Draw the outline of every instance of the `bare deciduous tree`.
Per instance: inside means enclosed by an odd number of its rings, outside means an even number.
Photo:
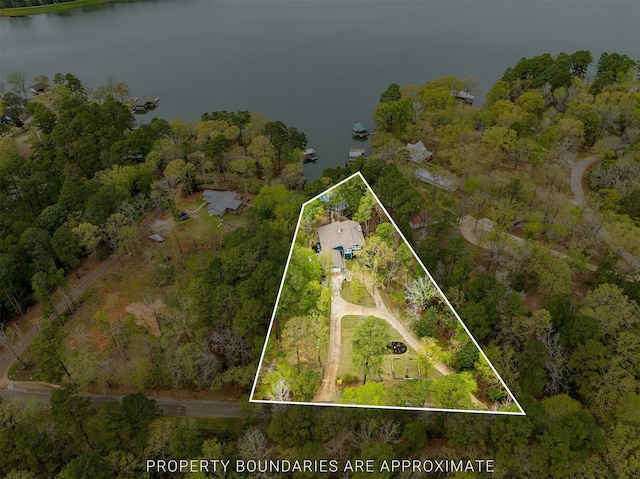
[[[414,321],[418,321],[423,310],[428,307],[432,300],[438,296],[438,292],[430,278],[423,276],[412,281],[406,289],[405,296],[409,307],[409,311]]]
[[[269,399],[273,401],[279,402],[283,402],[289,400],[291,395],[291,389],[290,385],[283,377],[279,377],[271,389],[268,394]]]
[[[564,349],[559,341],[559,334],[550,329],[547,329],[537,335],[538,340],[540,340],[547,350],[549,354],[549,358],[545,365],[547,373],[547,381],[545,384],[543,392],[548,395],[551,396],[567,392],[568,388],[568,382],[566,377],[567,373],[567,358]]]
[[[256,427],[252,427],[244,431],[244,434],[238,439],[237,446],[238,455],[243,459],[248,460],[261,460],[266,458],[271,454],[272,450],[268,447],[266,435],[261,430]]]

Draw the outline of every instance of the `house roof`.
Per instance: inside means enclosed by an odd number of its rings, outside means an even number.
[[[457,90],[451,90],[451,95],[457,98],[464,99],[468,99],[472,100],[474,99],[474,95],[472,95],[469,93],[465,91]]]
[[[409,225],[414,229],[419,227],[424,226],[431,222],[432,222],[432,218],[431,218],[424,212],[420,212],[419,214],[413,215],[410,217],[409,221]]]
[[[209,203],[207,210],[210,214],[223,215],[227,210],[231,210],[235,211],[241,205],[241,201],[236,199],[236,193],[231,191],[223,191],[205,190],[203,193],[203,199]]]
[[[350,147],[349,153],[349,157],[350,159],[354,159],[359,158],[359,157],[364,155],[365,153],[365,149],[351,148]]]
[[[360,123],[359,122],[355,124],[354,125],[352,129],[356,132],[362,132],[367,131],[365,127]]]
[[[453,189],[453,182],[447,178],[434,175],[427,170],[422,168],[418,168],[415,173],[416,178],[438,187],[449,190]]]
[[[30,90],[35,91],[42,91],[44,90],[43,86],[39,83],[33,84],[35,85],[30,86]]]
[[[332,250],[332,258],[334,267],[342,269],[343,267],[343,262],[344,260],[342,255],[339,250]]]
[[[152,97],[140,97],[138,98],[132,102],[132,106],[144,106],[148,104],[155,104],[157,101],[157,99]]]
[[[421,140],[415,144],[407,143],[407,150],[409,151],[410,155],[409,159],[414,162],[418,163],[433,156],[433,152],[429,152]]]
[[[320,227],[317,231],[322,250],[326,250],[338,248],[348,249],[357,246],[363,246],[365,242],[361,227],[358,222],[349,220],[334,222],[324,226]]]

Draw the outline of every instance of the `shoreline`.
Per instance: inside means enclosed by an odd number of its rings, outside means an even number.
[[[36,6],[0,9],[0,17],[15,17],[17,18],[55,11],[65,10],[115,1],[116,0],[74,0],[74,1],[56,4]]]

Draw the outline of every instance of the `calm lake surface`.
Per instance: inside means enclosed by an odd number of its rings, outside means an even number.
[[[259,111],[271,119],[279,119],[304,131],[320,157],[317,163],[306,166],[307,178],[317,178],[325,167],[343,166],[349,147],[359,144],[349,135],[352,124],[359,121],[373,128],[372,112],[380,93],[391,83],[419,85],[444,74],[479,78],[481,91],[486,92],[508,66],[514,65],[520,58],[548,52],[553,54],[588,49],[596,59],[603,52],[619,52],[640,60],[640,1],[438,1],[226,0],[154,0],[125,3],[111,3],[53,14],[44,14],[25,19],[0,19],[0,78],[15,70],[26,71],[30,78],[37,74],[72,73],[92,87],[105,83],[110,75],[129,84],[132,95],[161,97],[157,110],[142,118],[148,122],[153,116],[169,119],[197,120],[203,112],[223,109]]]

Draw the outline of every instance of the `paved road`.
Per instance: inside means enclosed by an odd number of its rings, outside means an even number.
[[[585,206],[585,214],[592,215],[596,214],[592,209],[587,206],[583,184],[584,176],[589,167],[599,160],[599,155],[593,155],[577,162],[572,166],[571,173],[571,188],[575,203],[581,206]],[[634,256],[626,250],[623,249],[617,252],[633,269],[634,273],[630,275],[631,281],[635,281],[637,275],[640,275],[640,258]],[[612,243],[612,238],[609,232],[603,227],[598,232],[599,237],[608,245]]]
[[[229,401],[193,400],[183,400],[171,398],[153,398],[165,415],[176,416],[217,417],[244,417],[245,414],[241,411],[239,402]],[[0,390],[0,397],[23,404],[37,404],[45,408],[49,408],[50,391],[30,390],[19,387],[14,387],[11,381],[6,389]],[[83,394],[83,396],[91,398],[91,406],[96,407],[106,402],[121,401],[123,396],[110,396]]]
[[[599,155],[594,155],[583,159],[575,163],[574,164],[571,169],[571,189],[576,204],[581,205],[585,205],[586,203],[583,187],[583,182],[584,176],[589,168],[591,166],[599,160]]]
[[[478,220],[468,215],[461,218],[459,225],[459,230],[464,238],[471,243],[486,249],[490,249],[484,236],[493,230],[493,226],[492,221],[486,218]],[[507,238],[514,244],[522,246],[525,244],[525,240],[515,235],[507,234]],[[563,253],[549,248],[550,253],[554,256],[565,259],[569,257]],[[585,267],[592,271],[597,271],[597,266],[589,263]],[[506,248],[509,252],[515,255],[520,254],[507,244]]]

